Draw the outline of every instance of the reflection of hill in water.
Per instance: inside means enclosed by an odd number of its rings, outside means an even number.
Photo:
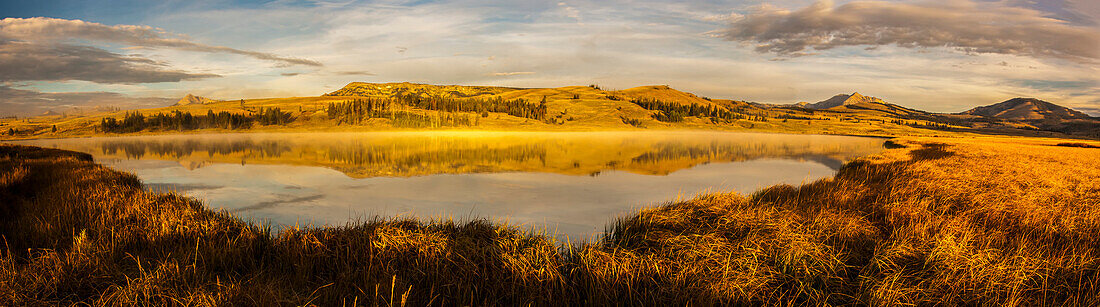
[[[322,166],[340,171],[352,177],[395,176],[413,176],[446,173],[545,172],[578,175],[593,174],[612,169],[644,174],[662,175],[704,163],[743,161],[770,158],[816,161],[835,169],[848,159],[880,151],[882,141],[877,139],[833,136],[746,134],[701,132],[647,132],[643,133],[372,133],[350,134],[243,134],[158,136],[35,141],[38,145],[85,151],[102,158],[116,158],[172,160],[195,167],[211,163],[280,164]]]
[[[765,158],[778,158],[802,160],[806,160],[818,162],[832,169],[839,169],[847,159],[853,158],[852,153],[858,153],[860,148],[844,146],[832,147],[816,145],[785,143],[747,143],[712,141],[706,144],[698,144],[678,142],[662,142],[649,151],[631,159],[632,164],[668,164],[672,161],[681,161],[693,165],[700,162],[721,162],[744,161]]]
[[[107,156],[114,156],[121,154],[130,159],[140,159],[148,155],[154,157],[187,158],[198,152],[206,152],[209,158],[218,155],[222,156],[246,152],[259,157],[277,157],[291,150],[287,144],[271,140],[265,141],[256,141],[248,139],[240,140],[221,140],[181,139],[161,140],[141,138],[110,138],[98,143],[102,153]]]

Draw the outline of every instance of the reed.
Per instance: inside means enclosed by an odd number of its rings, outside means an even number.
[[[747,195],[716,193],[640,211],[610,224],[606,236],[596,241],[563,244],[546,235],[480,220],[462,222],[377,218],[340,227],[305,227],[276,232],[206,208],[193,198],[146,191],[136,177],[97,165],[87,155],[66,151],[0,144],[0,305],[82,304],[99,305],[501,305],[594,304],[709,305],[718,304],[805,305],[1100,305],[1100,170],[1094,166],[1097,148],[1057,146],[1040,141],[935,138],[931,139],[894,139],[886,152],[849,163],[831,178],[799,186],[778,185]]]

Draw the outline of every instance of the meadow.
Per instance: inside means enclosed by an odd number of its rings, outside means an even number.
[[[199,201],[173,194],[146,191],[137,177],[95,164],[86,154],[14,145],[0,145],[0,236],[0,305],[225,305],[434,305],[605,304],[698,305],[731,304],[803,305],[1100,305],[1100,169],[1095,168],[1096,142],[996,137],[963,138],[909,137],[890,140],[886,152],[847,163],[834,177],[799,186],[773,186],[749,195],[713,193],[645,209],[612,223],[603,239],[589,242],[556,242],[550,235],[499,222],[376,218],[339,227],[301,227],[279,232],[207,208]]]

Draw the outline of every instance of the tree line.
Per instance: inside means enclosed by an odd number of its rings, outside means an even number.
[[[395,94],[393,98],[396,103],[426,110],[434,110],[452,112],[473,112],[485,115],[486,112],[505,113],[513,116],[538,120],[546,120],[547,112],[546,101],[545,97],[540,103],[531,103],[524,99],[504,99],[500,96],[489,98],[454,98],[434,96],[423,97],[415,93]]]
[[[904,125],[916,128],[920,128],[936,130],[954,130],[950,125],[940,123],[932,122],[927,122],[923,123],[919,122],[910,122],[902,120],[892,120],[891,123],[900,125]]]
[[[407,128],[427,128],[444,127],[475,126],[479,125],[480,119],[475,115],[440,111],[435,114],[421,114],[413,112],[388,109],[396,100],[383,98],[365,98],[333,103],[329,103],[326,108],[328,119],[337,121],[337,124],[359,124],[372,118],[382,118],[389,119],[394,127]]]
[[[468,115],[450,114],[441,114],[437,116],[424,115],[424,118],[417,117],[415,113],[390,110],[393,105],[400,105],[427,110],[431,110],[450,113],[461,112],[479,113],[481,117],[487,117],[489,112],[504,113],[514,116],[539,120],[546,120],[547,109],[544,100],[538,104],[529,103],[524,99],[506,100],[500,97],[488,98],[448,98],[434,97],[426,98],[413,94],[398,94],[391,98],[365,98],[329,103],[326,108],[328,119],[336,121],[340,124],[359,124],[366,120],[373,118],[388,118],[395,121],[394,126],[398,126],[397,120],[407,123],[418,122],[426,122],[428,126],[436,126],[441,123],[443,126],[476,125],[479,119]]]
[[[263,108],[255,114],[240,114],[223,111],[216,113],[209,109],[206,115],[194,115],[189,112],[174,111],[169,113],[162,113],[146,116],[137,111],[127,112],[121,120],[111,117],[101,119],[100,129],[104,132],[125,133],[137,132],[144,130],[175,130],[179,131],[211,128],[234,129],[247,129],[252,127],[253,123],[258,123],[262,125],[284,125],[293,121],[291,113],[282,111],[279,107],[273,108]]]
[[[668,102],[664,102],[653,98],[634,98],[631,102],[645,109],[659,111],[652,115],[654,119],[664,122],[681,122],[686,117],[692,116],[702,118],[711,118],[713,122],[719,119],[724,120],[746,119],[745,115],[738,113],[731,112],[725,108],[712,105],[704,106],[695,103],[689,104],[684,104]]]
[[[337,103],[329,103],[326,110],[329,119],[338,121],[338,123],[359,124],[368,119],[373,118],[382,118],[387,117],[385,112],[393,102],[391,99],[379,98],[367,98],[365,99],[358,99]]]

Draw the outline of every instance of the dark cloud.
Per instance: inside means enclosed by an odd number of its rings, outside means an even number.
[[[726,39],[756,44],[757,52],[769,52],[787,56],[808,55],[807,50],[822,50],[845,46],[865,46],[894,45],[911,48],[920,47],[948,47],[971,53],[992,53],[1067,59],[1082,62],[1096,62],[1100,57],[1100,32],[1095,28],[1070,25],[1064,21],[1047,17],[1040,11],[1027,8],[1005,6],[998,2],[974,2],[964,0],[958,1],[916,4],[881,2],[852,2],[834,7],[831,1],[818,2],[808,7],[792,11],[765,6],[749,14],[735,18],[729,28],[720,33]]]
[[[40,44],[11,41],[0,41],[0,82],[21,81],[55,81],[80,80],[101,83],[145,83],[172,82],[217,77],[213,74],[197,74],[163,69],[163,64],[145,58],[121,55],[94,47],[63,44]]]
[[[46,93],[33,90],[16,88],[0,84],[0,116],[15,115],[22,116],[37,115],[48,111],[61,112],[70,112],[100,110],[105,108],[130,109],[169,106],[174,100],[169,98],[143,97],[134,97],[112,92],[82,92]]]
[[[75,39],[126,44],[131,46],[171,48],[181,50],[216,53],[226,53],[242,55],[264,60],[277,62],[285,66],[294,65],[323,66],[320,62],[304,59],[274,55],[275,54],[244,50],[221,46],[208,45],[194,42],[181,35],[176,35],[153,27],[137,25],[118,25],[110,26],[98,23],[73,20],[39,17],[32,18],[6,18],[0,21],[0,39],[42,42],[47,41],[61,41]]]

